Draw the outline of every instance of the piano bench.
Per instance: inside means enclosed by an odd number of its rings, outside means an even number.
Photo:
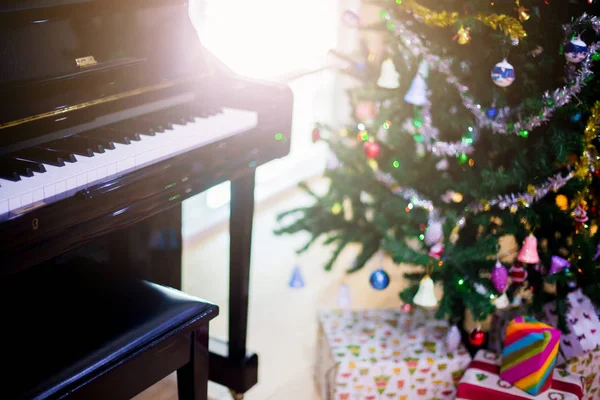
[[[0,398],[13,399],[129,399],[177,370],[179,399],[207,400],[208,368],[208,322],[218,315],[218,307],[173,289],[115,273],[86,262],[46,268],[35,268],[15,275],[0,282],[0,314],[3,322],[0,331],[0,343],[4,368]]]

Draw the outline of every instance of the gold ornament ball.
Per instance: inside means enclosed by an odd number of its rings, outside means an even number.
[[[564,195],[558,195],[556,198],[556,204],[559,208],[559,209],[563,211],[567,211],[569,207],[569,203],[568,198]]]

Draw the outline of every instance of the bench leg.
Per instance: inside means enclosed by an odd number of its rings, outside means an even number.
[[[191,351],[189,363],[177,370],[178,396],[179,400],[207,400],[209,363],[208,342],[208,323],[193,332],[190,345]]]

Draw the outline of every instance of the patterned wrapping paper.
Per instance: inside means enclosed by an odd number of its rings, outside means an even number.
[[[584,380],[585,391],[584,400],[595,400],[600,399],[600,346],[593,351],[585,354],[579,357],[575,357],[560,365],[558,367],[572,373],[576,373],[582,375]]]
[[[517,317],[507,327],[500,371],[500,377],[532,395],[537,395],[550,388],[559,347],[561,332],[557,329],[528,317]]]
[[[397,310],[366,310],[362,311],[342,310],[323,311],[319,315],[319,333],[315,377],[320,390],[322,400],[378,400],[383,399],[406,400],[454,400],[457,382],[472,359],[462,344],[453,354],[446,351],[444,341],[448,327],[447,323],[433,319],[433,312],[417,309],[408,314]]]
[[[590,299],[579,290],[567,295],[568,310],[566,317],[569,330],[569,334],[562,333],[558,363],[561,364],[576,357],[584,355],[595,350],[600,344],[600,322],[593,304]],[[554,302],[544,305],[544,321],[553,326],[558,326],[558,319],[556,311],[556,304]]]
[[[552,385],[550,389],[535,396],[531,395],[500,378],[499,372],[501,357],[495,353],[480,349],[458,385],[457,400],[479,400],[483,399],[506,400],[531,399],[566,400],[579,400],[583,398],[583,377],[578,374],[574,374],[567,371],[555,368],[553,372]]]

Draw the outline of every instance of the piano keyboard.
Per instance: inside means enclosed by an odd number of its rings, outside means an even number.
[[[224,108],[217,112],[205,111],[200,114],[178,109],[173,109],[116,123],[108,126],[22,150],[0,160],[0,220],[10,214],[21,214],[42,205],[70,197],[80,190],[113,178],[251,129],[257,126],[257,112]]]

